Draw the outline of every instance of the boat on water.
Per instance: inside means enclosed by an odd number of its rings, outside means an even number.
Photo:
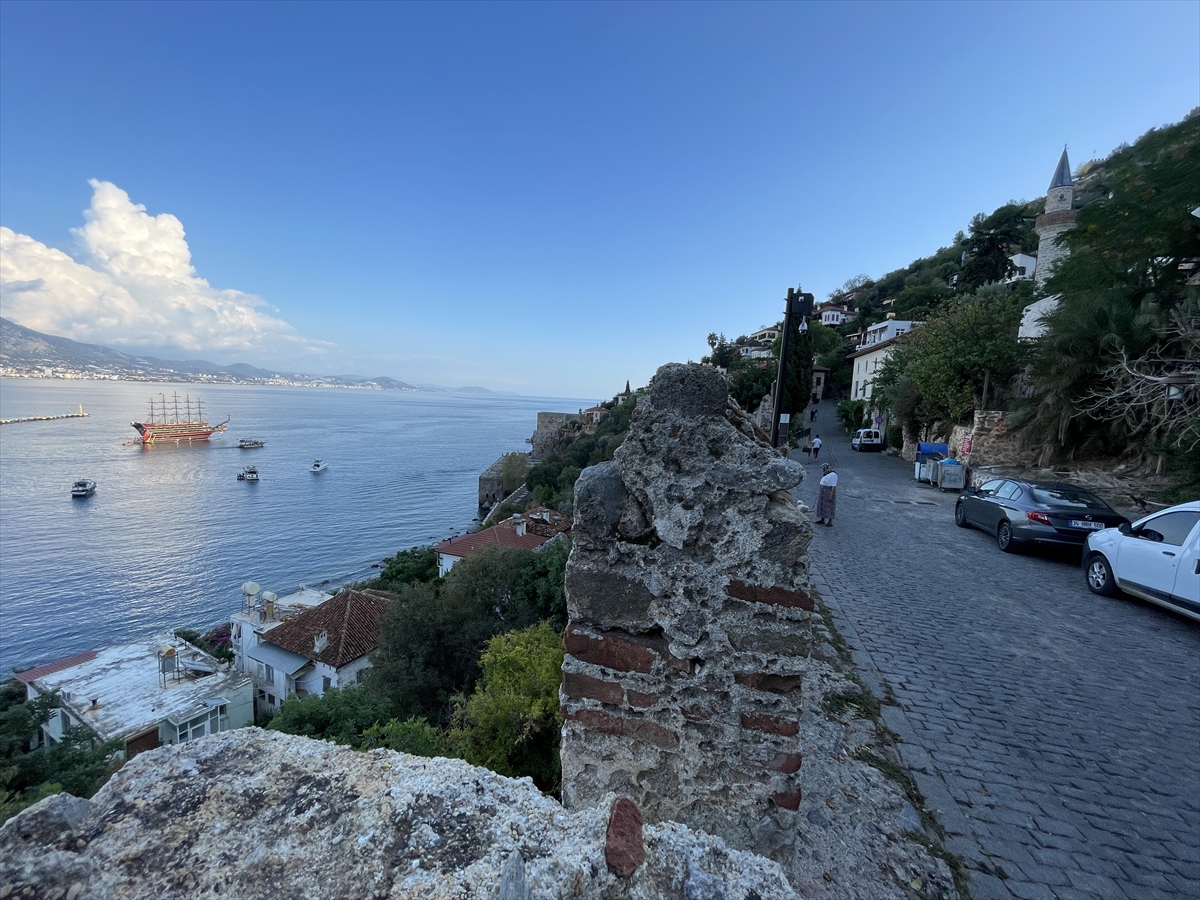
[[[237,480],[255,482],[259,481],[259,474],[257,468],[253,466],[250,466],[243,469],[237,476]]]
[[[314,474],[319,474],[323,472],[328,468],[327,463],[320,459],[315,459],[309,470]]]
[[[173,393],[171,403],[160,392],[158,401],[151,397],[149,416],[146,421],[131,423],[141,437],[142,443],[147,445],[162,442],[189,442],[206,440],[215,432],[225,432],[230,418],[213,426],[204,419],[201,400],[191,403],[189,395],[181,407],[177,393]]]
[[[240,439],[238,443],[239,449],[250,449],[261,448],[265,446],[265,441],[248,439]]]
[[[96,488],[96,482],[88,479],[81,479],[73,483],[71,490],[71,494],[73,498],[84,498],[92,496],[95,492]]]

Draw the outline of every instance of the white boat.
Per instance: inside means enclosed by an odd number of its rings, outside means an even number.
[[[89,497],[95,493],[96,485],[94,481],[86,479],[76,481],[72,486],[71,491],[72,498],[84,498]]]
[[[243,469],[237,476],[237,480],[256,482],[259,480],[259,474],[257,468],[253,466],[250,466]]]
[[[314,474],[319,474],[327,469],[327,465],[322,459],[315,459],[309,470]]]

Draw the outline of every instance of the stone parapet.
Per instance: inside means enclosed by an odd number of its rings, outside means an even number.
[[[566,575],[569,624],[564,635],[562,764],[564,805],[577,808],[600,804],[612,791],[632,799],[650,822],[674,820],[720,836],[739,848],[763,845],[761,829],[782,835],[795,828],[804,756],[799,727],[810,664],[812,592],[807,571],[812,522],[788,492],[805,477],[801,464],[779,457],[746,415],[729,402],[724,379],[712,368],[673,364],[660,368],[615,460],[585,470],[576,486],[574,544]],[[760,830],[752,841],[745,822]]]

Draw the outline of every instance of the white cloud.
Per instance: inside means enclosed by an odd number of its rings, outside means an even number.
[[[153,216],[113,183],[91,180],[93,196],[82,227],[71,231],[80,240],[82,261],[0,225],[0,309],[5,317],[31,329],[76,340],[129,348],[184,352],[190,354],[265,350],[283,340],[295,349],[320,350],[315,344],[297,335],[289,324],[263,310],[268,306],[261,298],[234,290],[216,290],[194,272],[182,222],[168,212]]]

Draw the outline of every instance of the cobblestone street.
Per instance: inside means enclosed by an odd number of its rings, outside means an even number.
[[[913,465],[881,454],[853,452],[834,419],[833,402],[822,402],[814,430],[825,439],[819,463],[833,462],[840,478],[835,526],[814,526],[813,578],[870,685],[882,699],[889,687],[899,706],[884,704],[884,722],[901,737],[901,755],[947,835],[946,847],[966,861],[973,900],[1108,898],[1135,900],[1200,896],[1200,625],[1138,600],[1095,597],[1086,589],[1077,554],[1038,551],[1002,554],[993,536],[953,525],[955,495],[913,481]],[[814,507],[821,466],[811,463],[799,499]]]

